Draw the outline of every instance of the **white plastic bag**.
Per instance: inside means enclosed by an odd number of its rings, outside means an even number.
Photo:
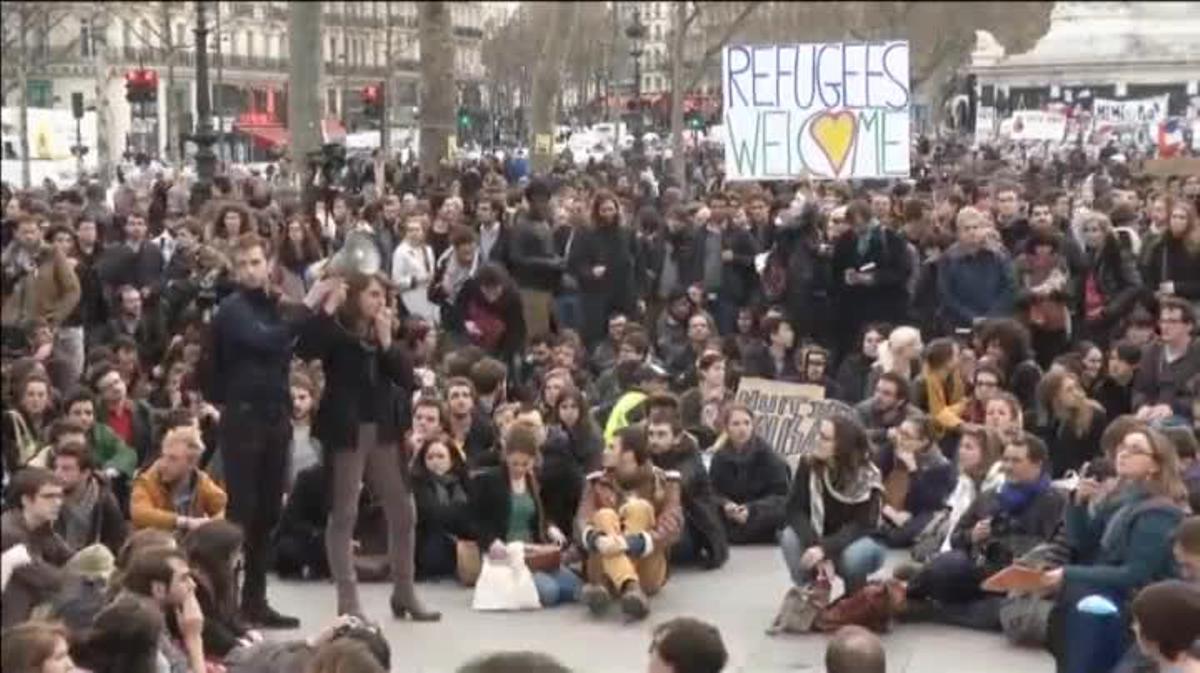
[[[541,607],[533,577],[524,560],[524,545],[518,541],[507,545],[507,554],[505,559],[498,561],[492,559],[484,551],[481,571],[475,587],[472,608],[481,611],[502,611],[533,610]]]

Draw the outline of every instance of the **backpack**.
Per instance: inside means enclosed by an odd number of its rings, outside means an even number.
[[[788,589],[778,612],[771,625],[765,632],[769,635],[807,633],[813,631],[820,615],[828,607],[832,588],[828,578],[820,577],[816,581],[804,586],[794,586]]]

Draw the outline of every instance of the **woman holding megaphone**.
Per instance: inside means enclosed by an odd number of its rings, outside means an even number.
[[[410,617],[415,621],[438,621],[440,613],[427,610],[416,597],[414,587],[415,508],[408,469],[399,447],[409,423],[408,401],[415,384],[412,365],[394,335],[396,320],[391,303],[391,287],[382,275],[353,270],[330,277],[335,286],[326,296],[326,300],[301,333],[297,350],[302,359],[321,359],[326,382],[322,400],[312,432],[321,442],[331,477],[331,507],[325,537],[329,565],[336,587],[338,613],[363,617],[353,564],[352,539],[361,488],[365,477],[375,496],[382,500],[388,527],[388,550],[393,588],[390,604],[395,617]]]

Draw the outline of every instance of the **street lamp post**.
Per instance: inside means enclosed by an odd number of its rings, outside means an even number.
[[[197,178],[192,191],[192,206],[197,208],[205,203],[211,196],[211,187],[215,172],[216,157],[213,152],[213,145],[216,139],[212,127],[212,113],[209,89],[207,42],[208,29],[205,20],[207,1],[199,0],[196,4],[196,26],[194,30],[196,41],[195,67],[196,71],[196,127],[192,139],[197,146],[196,156]]]
[[[633,156],[635,168],[640,170],[643,164],[644,154],[643,131],[643,123],[644,119],[642,105],[641,60],[643,52],[643,40],[646,34],[646,27],[641,23],[640,10],[637,6],[633,9],[632,22],[626,29],[626,36],[630,39],[631,45],[630,54],[634,62],[633,86],[634,98],[634,113],[631,121],[633,122],[631,130],[634,136],[633,143]]]

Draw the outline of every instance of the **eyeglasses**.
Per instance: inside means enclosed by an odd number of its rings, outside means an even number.
[[[988,381],[984,380],[980,380],[975,383],[975,388],[998,388],[999,386],[998,382]]]

